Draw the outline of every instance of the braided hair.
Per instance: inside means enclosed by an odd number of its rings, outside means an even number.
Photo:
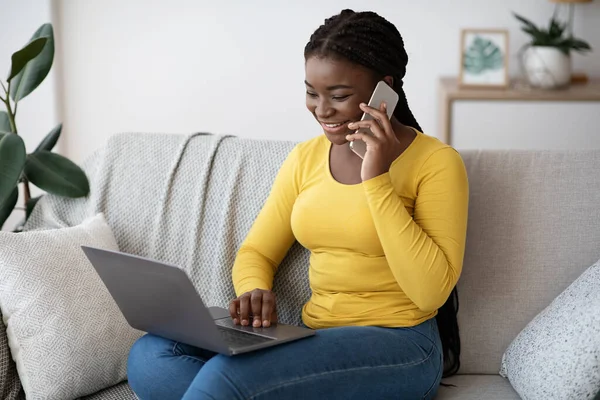
[[[399,94],[399,101],[394,111],[394,115],[400,123],[422,131],[410,109],[403,88],[403,79],[406,73],[408,58],[401,35],[395,26],[384,18],[373,12],[356,12],[346,9],[339,14],[327,19],[312,35],[304,50],[305,59],[312,57],[335,58],[341,58],[368,68],[378,76],[378,80],[386,76],[391,76],[393,80],[392,88]],[[443,349],[444,363],[444,378],[456,374],[460,366],[460,341],[457,315],[459,304],[456,286],[444,305],[439,309],[436,317]]]

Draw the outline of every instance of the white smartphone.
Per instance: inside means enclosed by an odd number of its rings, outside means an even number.
[[[395,108],[398,102],[399,98],[398,94],[384,81],[379,81],[369,101],[368,106],[379,109],[382,102],[385,102],[387,106],[387,113],[388,119],[392,117]],[[356,140],[349,143],[350,147],[355,154],[364,159],[366,151],[366,143],[362,140]],[[364,113],[360,121],[369,120],[373,120],[373,118],[370,114]],[[371,135],[373,135],[369,128],[361,128],[357,131]]]

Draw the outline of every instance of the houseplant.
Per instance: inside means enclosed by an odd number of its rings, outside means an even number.
[[[571,77],[571,51],[585,53],[592,50],[589,44],[566,33],[566,24],[562,24],[556,17],[556,13],[552,16],[548,28],[538,27],[529,20],[513,12],[516,19],[522,23],[522,30],[531,36],[531,41],[522,49],[521,54],[523,66],[528,82],[533,86],[547,89],[560,88],[569,85]]]
[[[11,68],[5,83],[0,78],[0,104],[5,106],[6,111],[0,111],[0,229],[17,205],[19,194],[18,187],[21,183],[23,190],[23,208],[26,221],[39,198],[31,198],[30,183],[49,193],[69,197],[83,197],[89,193],[89,183],[85,174],[76,164],[64,157],[51,151],[60,137],[62,125],[60,124],[50,131],[34,151],[28,154],[23,140],[18,133],[16,119],[19,102],[31,93],[41,84],[48,74],[52,66],[54,55],[54,40],[52,24],[44,24],[34,34],[29,42],[21,49],[11,56]]]

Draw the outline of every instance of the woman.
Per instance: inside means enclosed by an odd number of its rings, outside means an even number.
[[[276,297],[271,291],[274,272],[295,239],[311,251],[310,279],[313,296],[301,311],[305,325],[318,331],[314,337],[239,356],[228,357],[150,335],[141,338],[132,349],[129,361],[130,386],[143,399],[433,399],[444,372],[447,377],[458,370],[460,346],[456,316],[458,303],[455,286],[461,273],[466,233],[468,186],[464,165],[456,150],[423,133],[409,108],[402,88],[407,62],[403,41],[395,26],[375,13],[344,10],[316,30],[305,49],[306,105],[322,127],[325,134],[296,146],[280,169],[270,195],[237,255],[232,277],[238,297],[231,302],[230,313],[236,324],[262,326],[276,322]],[[365,105],[379,80],[385,80],[401,97],[390,121],[384,103],[378,110]],[[368,145],[364,161],[351,151],[347,142],[361,139]],[[370,128],[374,137],[355,133],[361,126]],[[372,115],[376,120],[360,122],[363,111]]]

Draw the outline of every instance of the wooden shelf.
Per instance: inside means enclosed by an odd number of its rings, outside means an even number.
[[[439,87],[440,101],[440,121],[441,139],[451,145],[452,107],[454,101],[561,101],[565,102],[578,101],[600,101],[600,80],[592,80],[586,83],[578,84],[573,84],[567,89],[547,90],[532,88],[521,82],[512,82],[508,88],[491,89],[487,88],[468,88],[459,86],[457,78],[441,78]]]

